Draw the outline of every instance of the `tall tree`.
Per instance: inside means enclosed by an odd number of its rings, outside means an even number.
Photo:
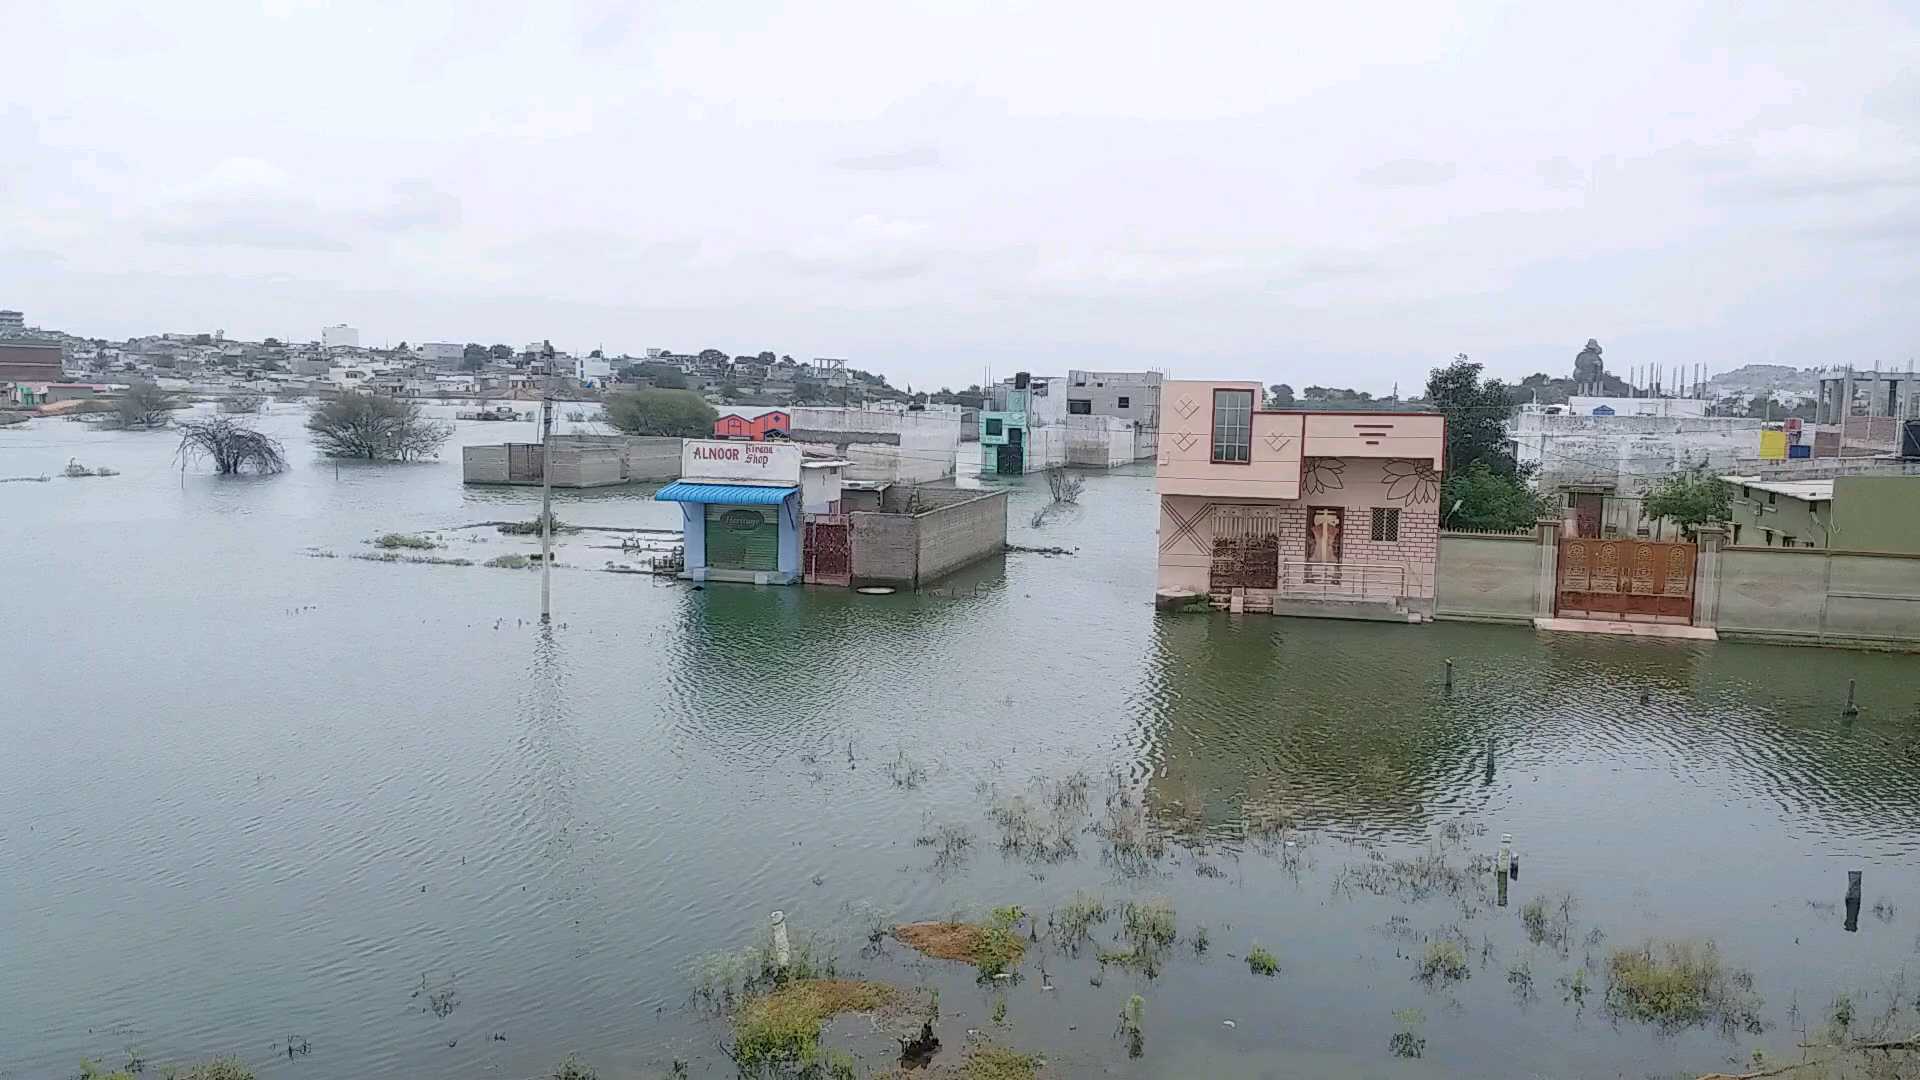
[[[510,359],[514,354],[512,348],[504,344],[494,344],[487,350],[489,356],[494,359]]]
[[[1482,365],[1471,361],[1465,354],[1458,354],[1452,364],[1432,370],[1426,388],[1427,401],[1447,418],[1446,473],[1451,474],[1476,462],[1484,462],[1493,474],[1514,479],[1521,474],[1506,436],[1506,423],[1511,411],[1506,385],[1496,379],[1481,382]]]
[[[1665,518],[1675,522],[1690,539],[1699,525],[1726,522],[1730,516],[1730,492],[1727,484],[1703,466],[1698,464],[1680,472],[1667,475],[1647,487],[1641,510],[1650,518]]]
[[[1293,388],[1288,384],[1273,384],[1269,389],[1269,401],[1275,407],[1285,408],[1295,404],[1295,396]]]
[[[696,438],[711,437],[717,412],[698,395],[687,391],[654,389],[615,394],[607,398],[604,408],[608,422],[624,434]]]

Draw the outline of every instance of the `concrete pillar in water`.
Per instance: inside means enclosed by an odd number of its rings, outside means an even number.
[[[1451,692],[1453,685],[1454,661],[1449,657],[1445,662],[1445,689],[1449,692]]]
[[[1848,885],[1845,903],[1846,915],[1844,929],[1849,932],[1857,932],[1859,914],[1862,902],[1862,871],[1847,871]]]
[[[1857,680],[1849,678],[1846,706],[1843,711],[1843,716],[1851,717],[1858,715],[1859,710],[1856,704],[1856,698]]]
[[[782,971],[790,965],[790,945],[784,912],[777,909],[770,914],[775,962]]]

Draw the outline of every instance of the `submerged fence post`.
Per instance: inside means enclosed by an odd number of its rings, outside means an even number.
[[[1448,658],[1445,662],[1445,690],[1450,693],[1453,687],[1454,662],[1452,658]]]
[[[1848,688],[1846,705],[1843,711],[1843,716],[1856,716],[1859,712],[1856,702],[1856,679],[1850,678]]]
[[[775,960],[778,967],[783,971],[790,965],[790,944],[783,910],[774,910],[770,916]]]
[[[1847,871],[1848,887],[1845,902],[1846,917],[1844,929],[1849,932],[1857,932],[1858,919],[1862,901],[1862,871]]]

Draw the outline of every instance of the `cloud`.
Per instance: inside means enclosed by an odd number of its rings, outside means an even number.
[[[890,172],[939,167],[942,163],[942,157],[936,149],[924,145],[895,151],[838,158],[833,163],[836,168],[852,171]]]
[[[352,193],[335,191],[327,201],[302,189],[298,177],[270,161],[248,157],[226,158],[160,199],[145,234],[155,242],[195,246],[254,248],[273,251],[344,252],[373,235],[447,229],[460,222],[460,200],[422,179],[394,181],[383,194],[355,197]]]
[[[1361,183],[1377,187],[1400,188],[1435,187],[1446,184],[1453,180],[1458,170],[1452,162],[1406,158],[1385,162],[1362,171],[1357,178]]]

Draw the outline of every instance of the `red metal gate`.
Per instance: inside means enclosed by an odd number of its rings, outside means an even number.
[[[850,583],[850,532],[848,519],[844,516],[810,518],[806,523],[804,538],[804,580],[809,583],[845,586]]]
[[[1637,616],[1670,621],[1692,622],[1696,549],[1692,543],[1562,538],[1559,545],[1555,611],[1562,616],[1615,619]]]

